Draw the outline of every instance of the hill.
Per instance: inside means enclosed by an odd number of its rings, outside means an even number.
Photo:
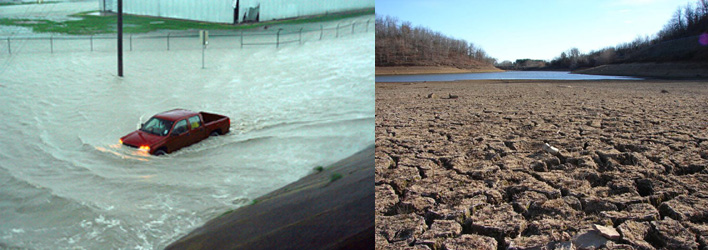
[[[631,42],[625,43],[584,54],[579,53],[577,48],[570,49],[551,61],[548,68],[555,69],[568,69],[573,70],[603,66],[599,69],[578,71],[583,73],[600,72],[625,75],[660,76],[675,77],[687,77],[706,76],[708,69],[700,70],[708,61],[708,0],[698,0],[695,4],[691,4],[678,8],[674,14],[661,31],[651,37],[639,37]],[[619,66],[626,64],[632,65]]]
[[[376,49],[375,47],[377,72],[395,72],[384,67],[420,67],[409,72],[421,72],[419,68],[425,68],[424,72],[434,72],[443,73],[457,69],[463,72],[486,71],[500,71],[492,65],[497,60],[487,55],[485,51],[464,40],[452,38],[424,27],[412,27],[410,22],[399,22],[395,17],[376,16]]]
[[[587,69],[584,69],[573,71],[575,73],[597,75],[608,75],[631,76],[665,78],[708,78],[708,63],[686,62],[668,62],[666,63],[636,63],[614,64],[603,65]]]

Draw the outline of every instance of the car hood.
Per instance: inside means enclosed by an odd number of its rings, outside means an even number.
[[[164,137],[148,133],[140,130],[136,130],[121,138],[123,143],[128,145],[137,147],[144,146],[151,146],[163,139]]]

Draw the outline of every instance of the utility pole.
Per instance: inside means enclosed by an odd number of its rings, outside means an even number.
[[[199,31],[200,37],[200,42],[202,45],[202,69],[206,68],[205,67],[204,64],[205,66],[205,50],[208,44],[208,30],[201,30]]]
[[[123,77],[123,52],[122,21],[122,0],[118,0],[117,3],[118,12],[117,19],[117,29],[118,39],[117,43],[118,61],[118,75],[119,77]]]

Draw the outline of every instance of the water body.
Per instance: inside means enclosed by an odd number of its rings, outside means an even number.
[[[165,50],[161,47],[151,50],[125,52],[125,78],[116,77],[116,52],[93,52],[29,53],[31,44],[18,44],[18,53],[0,55],[0,115],[4,120],[0,134],[0,249],[159,249],[225,211],[249,204],[256,198],[313,172],[315,166],[331,164],[374,144],[374,29],[370,31],[286,46],[210,49],[206,50],[206,69],[201,68],[201,50]],[[212,112],[230,116],[232,129],[229,134],[211,138],[163,157],[149,156],[118,144],[118,138],[132,131],[154,114],[175,108]]]
[[[507,71],[503,72],[481,73],[447,74],[413,75],[375,76],[376,82],[412,82],[435,81],[447,81],[470,80],[642,80],[642,78],[619,76],[591,75],[581,74],[573,74],[569,72],[551,71]]]

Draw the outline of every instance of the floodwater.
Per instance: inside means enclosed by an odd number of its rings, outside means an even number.
[[[125,78],[116,77],[116,53],[110,51],[46,53],[42,52],[22,53],[22,44],[10,55],[0,53],[0,114],[3,119],[0,139],[0,248],[61,249],[159,249],[225,211],[249,204],[256,198],[311,173],[317,165],[327,166],[374,143],[374,32],[370,31],[282,47],[210,48],[206,51],[206,69],[201,68],[201,50],[146,50],[125,52]],[[211,138],[163,157],[144,155],[118,144],[118,138],[132,131],[154,114],[175,108],[182,108],[228,115],[231,119],[231,134]],[[33,51],[30,45],[24,45],[24,50]]]
[[[483,73],[442,74],[410,75],[375,76],[375,82],[412,82],[435,81],[447,81],[470,80],[642,80],[642,78],[619,76],[591,75],[581,74],[573,74],[569,72],[561,71],[507,71],[503,72]]]

